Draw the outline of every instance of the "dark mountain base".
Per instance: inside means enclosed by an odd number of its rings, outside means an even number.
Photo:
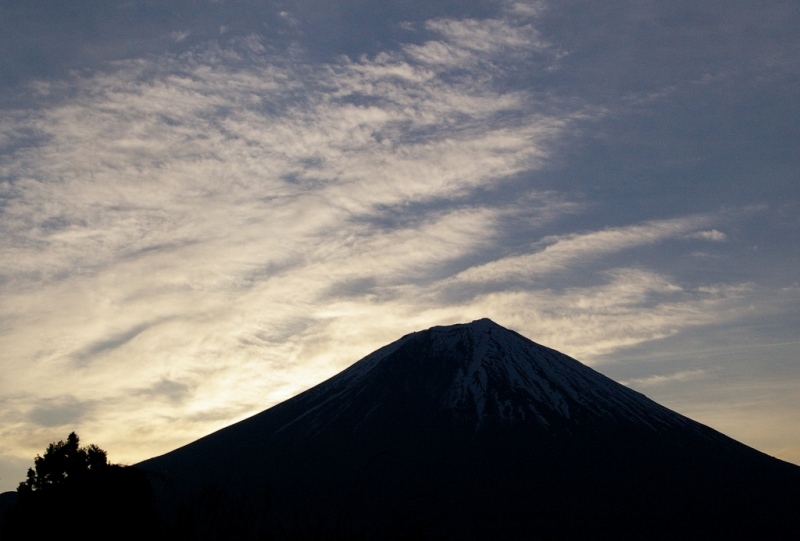
[[[435,328],[409,335],[375,352],[326,382],[251,418],[139,466],[151,472],[164,529],[172,539],[450,539],[454,540],[619,539],[800,539],[800,468],[767,456],[669,410],[564,355],[535,343],[486,319],[467,324]]]
[[[464,441],[457,449],[438,447],[438,441],[428,439],[427,454],[415,454],[386,449],[350,454],[338,446],[272,457],[275,468],[267,475],[255,474],[246,479],[221,479],[172,494],[167,519],[173,539],[181,532],[188,539],[575,539],[793,539],[800,530],[800,477],[795,466],[751,457],[722,459],[712,451],[682,449],[627,441],[619,434],[586,438],[581,445],[546,438],[531,445],[522,445],[518,438],[488,432],[485,437]],[[334,457],[351,456],[344,463]]]

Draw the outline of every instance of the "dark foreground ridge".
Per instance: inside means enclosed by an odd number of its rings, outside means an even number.
[[[327,381],[279,405],[172,452],[137,465],[150,473],[167,537],[190,539],[791,539],[800,529],[800,467],[774,459],[663,407],[566,356],[484,319],[467,324],[437,327],[408,335],[382,348]]]

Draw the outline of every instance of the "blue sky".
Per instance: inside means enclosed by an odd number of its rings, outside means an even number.
[[[109,451],[111,461],[131,463],[159,454],[289,398],[403,334],[424,328],[486,317],[580,360],[674,409],[768,453],[800,464],[800,248],[800,98],[800,6],[790,1],[558,1],[426,1],[169,2],[133,2],[1,2],[0,18],[0,489],[14,489],[36,454],[71,431]]]

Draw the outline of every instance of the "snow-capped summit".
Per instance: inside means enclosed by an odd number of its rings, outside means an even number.
[[[549,430],[567,431],[600,422],[623,424],[635,424],[655,430],[665,426],[690,426],[699,430],[699,425],[559,352],[540,345],[485,318],[470,323],[436,327],[410,334],[364,358],[333,378],[296,399],[307,404],[302,417],[325,424],[324,415],[340,416],[349,411],[370,411],[363,420],[352,419],[360,429],[371,415],[376,418],[397,400],[407,403],[413,401],[426,403],[428,412],[451,417],[462,425],[472,423],[477,431],[485,422],[528,423]],[[324,410],[315,404],[316,396],[325,396]],[[380,391],[375,396],[369,392],[372,388]],[[383,417],[382,422],[389,423],[392,419]]]
[[[235,538],[260,538],[288,531],[305,538],[353,537],[366,538],[535,539],[545,537],[613,539],[774,538],[788,528],[800,528],[800,468],[766,456],[664,407],[557,352],[483,318],[472,323],[437,327],[409,334],[371,354],[330,379],[281,404],[184,447],[139,465],[152,473],[161,508],[177,524],[191,524],[206,531],[236,523]]]
[[[446,397],[446,406],[468,415],[472,412],[479,421],[487,418],[517,420],[521,421],[531,417],[546,427],[555,419],[563,419],[593,417],[610,419],[621,416],[650,425],[661,423],[682,423],[686,420],[641,395],[605,377],[567,356],[549,348],[537,344],[484,318],[468,324],[434,328],[430,331],[435,340],[432,350],[443,352],[466,352],[461,365],[456,369],[451,388]]]

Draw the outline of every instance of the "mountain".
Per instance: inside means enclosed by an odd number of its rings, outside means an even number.
[[[800,467],[769,457],[662,406],[565,355],[534,342],[485,318],[471,323],[434,328],[410,334],[382,348],[316,387],[261,413],[176,450],[137,465],[151,474],[163,515],[185,536],[197,538],[458,539],[775,539],[800,529]]]

